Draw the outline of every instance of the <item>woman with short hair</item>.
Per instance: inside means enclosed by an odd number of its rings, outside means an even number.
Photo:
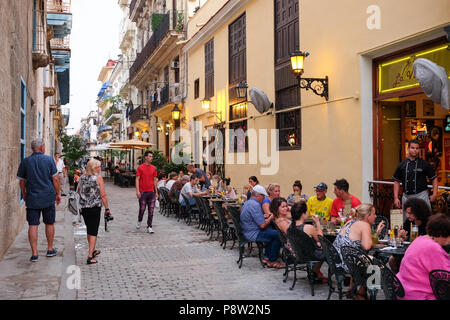
[[[438,269],[450,271],[450,259],[449,255],[442,247],[450,245],[450,218],[443,213],[439,213],[429,217],[426,227],[427,235],[417,237],[410,245],[406,251],[401,263],[399,272],[397,276],[401,282],[405,292],[405,296],[398,299],[407,300],[436,300],[430,285],[429,274],[432,270]]]
[[[100,254],[101,252],[95,248],[99,228],[102,203],[105,207],[105,215],[110,216],[111,215],[108,205],[108,201],[101,172],[101,162],[92,158],[87,165],[85,174],[81,176],[77,191],[80,196],[81,215],[83,216],[87,229],[87,238],[89,246],[89,252],[87,260],[87,264],[93,264],[98,262],[94,258]]]

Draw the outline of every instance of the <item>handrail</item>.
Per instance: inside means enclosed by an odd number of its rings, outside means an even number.
[[[394,182],[386,181],[381,181],[371,180],[366,181],[369,183],[383,184],[388,185],[394,185]],[[450,190],[450,187],[438,186],[438,189],[446,190]],[[434,187],[431,185],[427,185],[428,188],[432,189]],[[402,183],[399,184],[402,185]]]

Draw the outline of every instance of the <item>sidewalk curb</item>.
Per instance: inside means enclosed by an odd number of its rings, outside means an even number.
[[[68,267],[76,264],[75,246],[73,233],[72,220],[73,216],[68,210],[64,210],[64,252],[62,264],[61,276],[60,287],[58,293],[58,300],[77,300],[77,289],[69,289],[67,285],[68,278],[73,274],[68,272]]]

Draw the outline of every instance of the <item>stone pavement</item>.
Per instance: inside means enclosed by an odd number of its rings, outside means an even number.
[[[155,233],[151,234],[146,233],[145,222],[139,231],[136,227],[138,205],[134,188],[121,188],[107,182],[106,187],[111,211],[115,220],[109,224],[110,232],[105,232],[102,218],[96,247],[102,252],[97,258],[99,264],[86,265],[88,250],[85,225],[72,226],[73,216],[65,210],[63,202],[58,208],[56,226],[55,246],[59,251],[58,256],[51,258],[45,258],[46,243],[43,223],[40,228],[39,241],[40,257],[37,263],[28,262],[31,253],[27,237],[27,223],[0,264],[0,299],[52,299],[107,300],[111,299],[138,300],[144,299],[161,300],[203,299],[219,300],[325,300],[328,293],[328,286],[323,284],[315,285],[315,296],[311,297],[309,285],[305,279],[299,279],[293,291],[289,290],[292,280],[292,272],[287,283],[283,283],[283,270],[262,268],[258,258],[245,258],[241,270],[236,263],[239,255],[237,247],[230,251],[231,242],[227,244],[227,249],[223,250],[218,241],[209,241],[209,236],[194,224],[188,226],[182,221],[177,222],[174,216],[165,217],[155,211],[153,226]],[[72,277],[80,273],[80,289],[71,289],[70,284],[75,284]],[[298,272],[298,278],[306,277],[306,272]],[[74,272],[75,266],[79,267],[79,272]],[[337,299],[337,294],[333,294],[332,299]],[[326,263],[322,271],[326,274]]]

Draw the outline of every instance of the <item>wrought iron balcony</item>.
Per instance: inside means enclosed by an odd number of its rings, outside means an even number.
[[[159,101],[158,98],[158,93],[155,93],[153,97],[153,100],[151,104],[151,111],[152,113],[156,111],[167,104],[168,102],[169,104],[169,85],[167,85],[161,89],[159,95]]]
[[[147,106],[139,106],[139,107],[133,110],[130,115],[130,121],[132,125],[140,121],[148,121],[149,119],[148,109]]]

